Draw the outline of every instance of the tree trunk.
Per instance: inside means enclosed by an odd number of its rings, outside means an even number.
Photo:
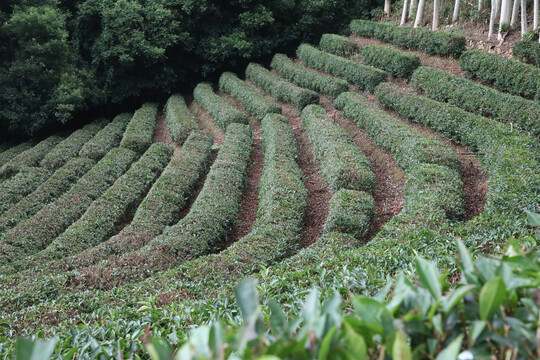
[[[460,4],[460,0],[455,0],[455,5],[452,20],[452,22],[456,22],[458,19],[459,10]]]
[[[419,0],[418,7],[414,24],[414,28],[417,28],[423,21],[423,15],[425,3],[425,0]]]
[[[389,16],[391,11],[391,5],[390,1],[392,0],[385,0],[384,7],[384,11],[385,15]]]
[[[524,35],[527,31],[527,21],[526,4],[526,0],[521,0],[521,37],[523,38]]]
[[[414,14],[415,9],[417,5],[417,0],[410,0],[410,3],[408,11],[408,18],[412,18]]]
[[[483,9],[483,0],[478,0],[478,12],[482,11]]]
[[[538,27],[538,19],[539,5],[538,0],[534,0],[533,3],[533,30],[536,30]]]
[[[434,0],[433,17],[432,26],[432,30],[435,30],[439,28],[439,21],[440,5],[440,1],[442,0]]]
[[[520,5],[520,0],[514,0],[512,13],[511,20],[510,24],[512,27],[516,25],[519,11]]]
[[[502,31],[504,26],[510,24],[511,16],[511,4],[510,0],[502,0],[501,8],[501,12],[499,25],[498,40],[502,40]]]
[[[497,16],[499,9],[501,0],[491,0],[491,10],[488,35],[488,40],[490,39],[493,34],[495,20]]]
[[[407,19],[407,10],[408,0],[404,0],[403,5],[402,18],[401,16],[400,26],[404,25],[406,23]]]

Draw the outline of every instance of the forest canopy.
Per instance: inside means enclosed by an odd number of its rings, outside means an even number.
[[[340,31],[354,18],[366,17],[373,8],[378,5],[378,0],[239,0],[227,1],[205,0],[9,0],[0,3],[0,126],[13,135],[30,136],[44,129],[58,128],[70,122],[80,113],[109,104],[126,104],[145,97],[154,97],[180,89],[187,89],[202,78],[212,78],[223,70],[239,70],[251,59],[264,60],[278,50],[284,52],[297,46],[299,42],[316,39],[324,32]]]

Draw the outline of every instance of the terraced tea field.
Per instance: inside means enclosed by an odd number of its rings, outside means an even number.
[[[461,239],[473,254],[498,253],[508,239],[531,236],[524,210],[540,212],[540,70],[536,67],[477,51],[465,51],[465,38],[440,32],[418,31],[358,20],[352,21],[350,38],[326,33],[318,45],[301,44],[295,59],[276,53],[269,68],[251,62],[243,74],[223,73],[218,84],[200,83],[193,91],[193,100],[174,94],[166,104],[146,103],[133,114],[120,114],[109,122],[101,118],[73,132],[18,144],[1,144],[0,160],[0,308],[0,353],[11,351],[14,335],[55,334],[81,357],[136,352],[148,332],[174,344],[184,341],[191,327],[219,316],[234,324],[240,317],[231,299],[235,285],[244,277],[258,277],[261,298],[274,297],[293,314],[302,311],[293,300],[316,284],[321,290],[373,294],[384,286],[386,277],[409,271],[417,255],[436,262],[438,266],[454,273],[455,239]]]

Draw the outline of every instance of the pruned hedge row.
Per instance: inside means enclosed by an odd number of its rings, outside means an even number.
[[[530,41],[524,40],[515,44],[512,50],[512,55],[517,58],[527,63],[535,66],[540,67],[540,43],[536,41]]]
[[[210,133],[194,129],[188,136],[178,154],[173,157],[161,175],[154,184],[136,211],[130,224],[124,228],[121,232],[102,243],[77,255],[63,260],[71,268],[80,268],[94,265],[105,260],[110,261],[111,257],[120,256],[139,249],[163,231],[165,227],[171,225],[178,220],[180,212],[187,207],[192,196],[197,181],[202,178],[208,169],[208,165],[210,161],[213,138]]]
[[[46,205],[57,199],[64,193],[70,189],[79,179],[95,165],[94,161],[87,158],[82,157],[69,160],[63,167],[54,172],[52,176],[34,191],[9,209],[10,211],[0,215],[0,236],[19,223],[30,218]]]
[[[26,256],[41,251],[74,222],[81,217],[93,201],[97,199],[125,172],[137,156],[133,151],[122,148],[114,148],[97,164],[89,171],[67,192],[55,201],[43,208],[28,220],[20,223],[5,234],[0,240],[0,264],[7,264]]]
[[[188,109],[184,99],[180,94],[173,94],[168,100],[165,106],[165,121],[172,140],[177,144],[182,145],[192,131],[198,129],[198,125],[193,114]]]
[[[86,142],[90,141],[106,124],[105,120],[101,119],[86,125],[80,129],[76,130],[61,142],[44,157],[40,162],[40,166],[52,171],[56,170],[64,165],[72,158],[76,157]]]
[[[324,233],[343,233],[351,235],[357,239],[361,239],[366,235],[369,230],[375,214],[375,210],[373,197],[366,192],[342,188],[333,195],[329,202],[328,216],[324,226]]]
[[[149,148],[152,143],[154,133],[156,124],[156,120],[158,109],[158,105],[154,103],[145,103],[141,108],[136,111],[127,126],[120,144],[120,147],[129,149],[141,155]]]
[[[249,234],[245,236],[220,253],[199,258],[183,265],[175,271],[175,278],[188,283],[195,281],[209,281],[208,287],[214,279],[221,283],[226,282],[230,284],[243,277],[258,271],[261,266],[268,266],[280,261],[293,253],[296,249],[300,239],[304,213],[307,207],[307,191],[304,185],[302,172],[297,162],[299,157],[293,132],[286,118],[277,114],[268,114],[263,120],[261,129],[263,136],[264,165],[259,187],[259,206],[256,219]]]
[[[384,46],[370,45],[360,47],[360,57],[364,63],[383,70],[387,72],[393,76],[407,79],[411,76],[415,69],[421,65],[420,58],[416,55]]]
[[[414,89],[434,100],[446,102],[478,115],[489,117],[505,123],[511,123],[515,126],[536,136],[540,136],[540,103],[533,100],[528,100],[521,97],[504,93],[433,67],[420,67],[414,72],[410,82]]]
[[[349,90],[349,85],[346,81],[329,76],[307,68],[294,62],[285,55],[283,54],[275,54],[270,65],[279,72],[281,76],[285,78],[299,86],[315,91],[333,98],[337,97],[341,93]]]
[[[319,95],[314,91],[297,86],[274,74],[259,64],[250,63],[246,69],[246,77],[250,79],[250,80],[264,91],[269,93],[278,100],[290,103],[296,107],[300,111],[309,104],[319,103]]]
[[[342,78],[352,83],[361,89],[365,89],[372,92],[376,85],[387,80],[387,73],[384,71],[371,66],[367,66],[351,60],[319,50],[311,45],[305,44],[301,44],[298,48],[296,53],[299,59],[306,65],[326,72]]]
[[[241,124],[230,124],[227,129],[223,143],[216,159],[210,169],[202,189],[187,215],[173,226],[166,228],[164,232],[141,249],[110,263],[107,267],[114,269],[113,274],[102,286],[109,288],[113,284],[139,280],[150,276],[156,272],[201,256],[216,250],[223,245],[231,228],[235,225],[237,218],[243,191],[246,184],[248,167],[252,150],[252,134],[249,126]]]
[[[526,98],[540,100],[540,68],[517,61],[505,58],[482,51],[474,50],[470,50],[463,53],[459,60],[459,65],[462,70],[484,82],[493,85],[496,89]]]
[[[218,95],[214,93],[212,85],[208,83],[199,83],[195,88],[193,93],[194,98],[198,105],[205,109],[214,120],[218,126],[225,130],[231,123],[248,124],[248,118],[245,114]]]
[[[1,153],[0,154],[0,167],[1,167],[8,162],[21,153],[31,148],[34,144],[30,141],[28,141],[9,148]]]
[[[356,93],[343,93],[335,102],[334,106],[343,111],[344,115],[354,120],[360,128],[365,129],[367,135],[371,137],[377,145],[387,149],[393,156],[398,166],[406,171],[422,163],[443,165],[458,170],[460,166],[460,160],[453,150],[441,142],[416,130],[411,126],[391,116],[384,111],[370,105],[364,97]]]
[[[404,48],[412,50],[420,50],[433,55],[458,57],[465,50],[466,44],[465,36],[448,33],[443,31],[434,31],[422,28],[413,28],[404,26],[400,27],[387,23],[380,23],[364,20],[353,20],[350,24],[350,30],[352,34],[372,38]]]
[[[0,214],[8,210],[10,207],[18,202],[37,188],[41,184],[46,181],[51,174],[49,170],[37,167],[24,167],[15,175],[11,178],[5,181],[0,183]]]
[[[82,217],[72,224],[44,250],[24,262],[29,266],[63,258],[67,256],[76,254],[84,250],[94,246],[113,235],[116,229],[124,219],[130,218],[130,214],[136,209],[155,181],[169,162],[173,150],[171,145],[163,143],[154,143],[150,147],[137,162],[133,164],[127,172],[123,175],[96,200],[90,205]]]
[[[94,137],[84,144],[79,153],[79,156],[89,158],[95,161],[99,161],[113,148],[119,144],[123,136],[125,128],[132,118],[132,115],[128,113],[122,113],[114,118],[112,122],[109,123],[97,133]]]
[[[348,57],[359,52],[359,47],[355,41],[347,37],[335,34],[323,34],[320,40],[319,44],[319,48],[322,50],[335,55]]]
[[[262,120],[266,114],[273,113],[281,114],[282,111],[281,106],[275,103],[271,100],[263,96],[261,93],[244,81],[238,78],[234,73],[228,72],[224,72],[221,76],[219,80],[220,91],[226,92],[239,101],[246,111],[260,120]]]
[[[309,105],[302,112],[302,122],[303,126],[307,131],[310,140],[313,145],[315,157],[320,164],[323,177],[328,186],[334,192],[342,188],[363,191],[371,193],[374,185],[374,176],[371,170],[369,162],[360,149],[356,146],[348,133],[326,115],[326,111],[320,105]]]
[[[55,148],[63,139],[61,136],[53,135],[43,140],[36,145],[18,154],[0,168],[0,179],[8,178],[14,175],[24,167],[37,167],[42,159],[46,156],[48,152]]]
[[[412,121],[423,123],[448,138],[482,153],[479,158],[489,175],[489,189],[487,200],[486,209],[478,219],[479,222],[484,217],[489,218],[489,228],[498,227],[502,229],[514,229],[524,226],[523,209],[529,209],[533,211],[540,206],[540,155],[538,139],[511,131],[508,127],[498,122],[472,114],[452,105],[438,102],[421,96],[409,93],[395,86],[388,84],[381,84],[376,90],[375,94],[383,105],[391,108]]]

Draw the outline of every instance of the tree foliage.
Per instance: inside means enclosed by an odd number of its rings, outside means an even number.
[[[82,111],[112,102],[124,105],[144,97],[159,97],[176,89],[186,88],[205,77],[214,78],[225,69],[238,70],[247,65],[249,59],[265,60],[278,49],[285,52],[294,49],[299,42],[317,39],[323,32],[343,30],[352,18],[366,16],[379,0],[352,1],[348,0],[270,0],[236,0],[225,2],[214,0],[135,0],[49,0],[37,2],[28,0],[9,0],[0,4],[0,125],[14,134],[31,135],[44,128],[57,127],[68,122]]]

